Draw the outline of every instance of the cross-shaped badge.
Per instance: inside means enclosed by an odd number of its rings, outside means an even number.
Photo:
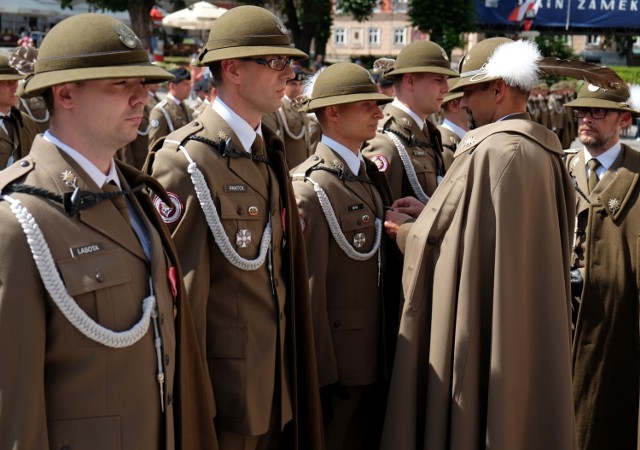
[[[237,247],[242,248],[246,248],[250,245],[251,241],[251,233],[249,230],[245,229],[241,229],[237,232],[236,237],[236,243]]]
[[[366,238],[364,234],[364,233],[359,232],[361,233],[356,233],[353,239],[353,244],[355,248],[362,248],[366,242]]]

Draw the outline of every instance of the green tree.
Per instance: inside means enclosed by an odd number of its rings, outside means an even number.
[[[563,36],[553,35],[540,35],[535,38],[535,41],[544,57],[557,57],[563,59],[570,59],[575,57],[571,47],[567,45],[566,41]]]
[[[153,0],[88,0],[89,4],[94,6],[99,9],[104,9],[114,11],[128,11],[131,22],[131,28],[141,40],[146,47],[150,49],[151,26],[150,11],[157,1]],[[72,0],[60,0],[62,8],[72,8]],[[184,0],[172,0],[172,4],[179,8],[185,7]]]
[[[474,0],[411,0],[409,6],[409,17],[413,26],[417,27],[421,31],[430,35],[430,40],[439,44],[450,55],[453,48],[465,46],[462,37],[463,33],[476,31]]]

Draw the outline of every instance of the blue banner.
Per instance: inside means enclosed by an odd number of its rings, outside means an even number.
[[[635,28],[640,29],[640,0],[539,0],[535,1],[527,0],[475,0],[476,6],[476,18],[479,25],[503,25],[512,27],[523,21],[530,21],[529,26],[533,29],[545,27],[569,29],[582,28]],[[510,15],[515,20],[509,20]]]

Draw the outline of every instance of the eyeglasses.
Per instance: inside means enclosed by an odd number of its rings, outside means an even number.
[[[576,118],[582,118],[586,117],[587,113],[590,113],[592,119],[604,119],[609,111],[609,110],[601,108],[574,108],[574,114]]]
[[[259,58],[241,58],[247,61],[252,61],[256,63],[261,65],[265,65],[272,69],[276,71],[280,71],[284,70],[286,66],[291,66],[294,60],[292,58],[280,57],[271,59]]]

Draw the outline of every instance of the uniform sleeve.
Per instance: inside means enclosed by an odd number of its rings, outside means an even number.
[[[150,125],[149,138],[149,152],[153,149],[157,141],[167,136],[170,132],[166,119],[161,108],[155,107],[150,111],[149,121]],[[157,126],[155,125],[157,122]]]
[[[327,309],[326,293],[327,275],[327,269],[329,262],[329,230],[318,200],[313,188],[307,182],[295,181],[293,185],[295,196],[304,230],[303,234],[306,248],[311,306],[316,352],[319,385],[324,386],[338,381],[337,361],[334,353],[333,344]]]
[[[46,330],[46,298],[43,287],[24,234],[21,229],[16,218],[9,210],[5,202],[0,202],[0,251],[3,256],[0,260],[0,343],[0,435],[0,449],[48,449],[47,429],[44,388],[45,384],[44,370],[45,364]]]

